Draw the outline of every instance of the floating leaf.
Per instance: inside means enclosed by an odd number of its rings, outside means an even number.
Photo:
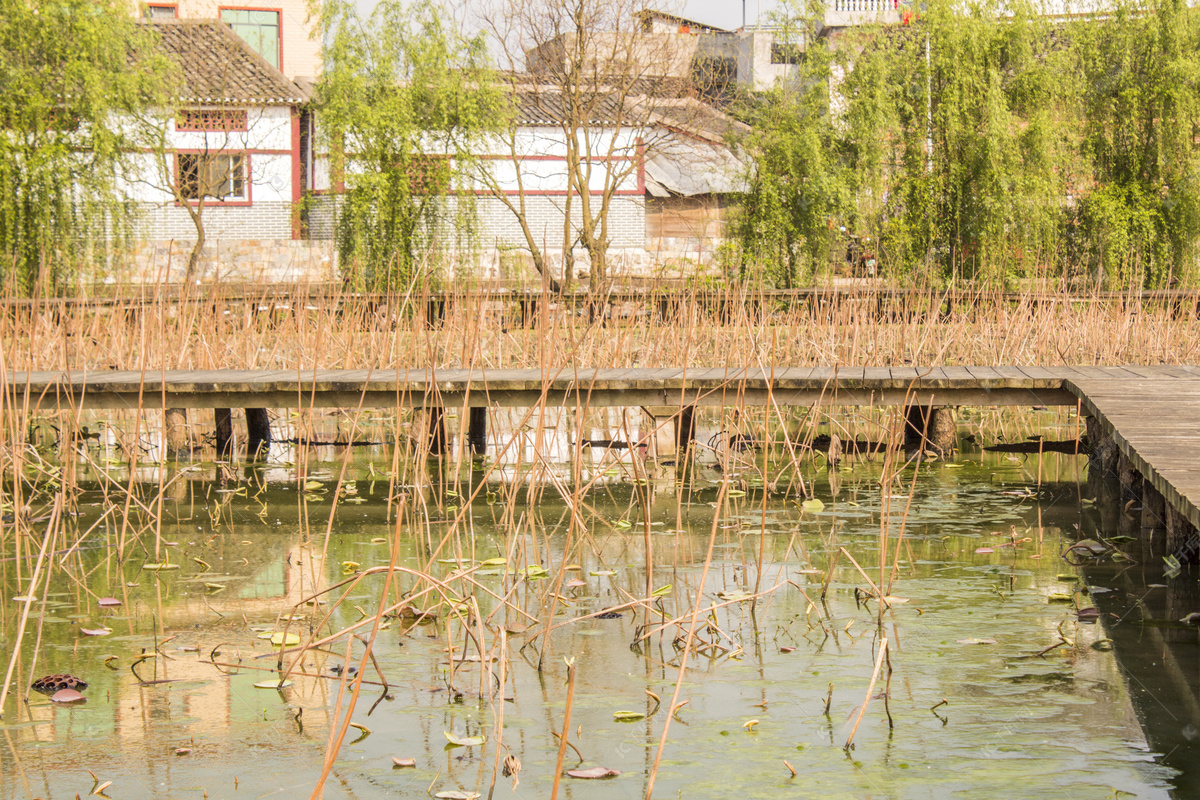
[[[106,597],[98,599],[97,604],[102,607],[116,607],[122,605],[122,601],[111,597]]]
[[[618,520],[615,524],[616,527],[626,529],[631,528],[631,523],[627,520],[621,519],[623,520]]]
[[[258,638],[263,639],[269,639],[274,646],[292,646],[300,643],[300,638],[299,634],[279,632],[267,633],[259,634]]]
[[[111,634],[111,629],[106,628],[92,629],[80,628],[81,633],[87,636],[105,636]]]
[[[667,584],[657,589],[656,589],[651,593],[651,597],[662,597],[670,594],[673,588],[673,584]]]
[[[183,747],[174,749],[174,755],[181,756],[186,755],[192,752],[191,748]]]
[[[83,694],[74,689],[65,688],[57,691],[50,698],[52,702],[63,704],[79,703],[86,700]]]
[[[455,746],[470,747],[482,745],[486,741],[485,737],[460,736],[454,733],[448,731],[443,734],[450,744]]]
[[[572,564],[564,566],[564,570],[569,571],[581,571],[582,567],[577,564]]]
[[[142,565],[142,569],[153,571],[163,571],[178,570],[180,565],[163,562],[159,563],[146,563]]]
[[[618,574],[613,570],[592,570],[594,571],[589,571],[589,575],[594,576],[612,576]]]
[[[994,549],[990,547],[981,547],[973,551],[977,554],[990,554],[994,553]]]
[[[746,491],[736,490],[731,490],[727,492],[727,497],[735,498],[738,497],[742,497],[746,495]]]
[[[393,757],[393,767],[398,768],[403,768],[416,767],[416,760],[413,758],[407,758]]]
[[[586,581],[579,579],[573,579],[568,581],[565,585],[568,588],[578,588],[583,587],[587,585]]]
[[[324,488],[325,484],[319,481],[311,480],[304,485],[304,491],[309,492],[316,491]]]
[[[1048,602],[1054,602],[1069,603],[1073,602],[1073,596],[1069,594],[1059,593],[1053,593],[1048,596]]]
[[[634,711],[618,711],[613,713],[614,721],[621,722],[634,722],[645,718],[646,714],[642,712]]]
[[[480,797],[480,793],[457,790],[447,790],[438,792],[433,796],[442,800],[475,800]]]
[[[801,503],[801,508],[806,511],[813,513],[818,513],[824,510],[825,507],[823,502],[818,499],[814,498],[812,499],[806,500]]]
[[[507,560],[502,557],[498,557],[485,560],[480,562],[480,566],[504,566],[507,564]]]
[[[284,680],[282,681],[274,680],[264,681],[255,683],[253,687],[263,689],[281,689],[290,687],[294,683],[290,680]]]
[[[569,777],[581,779],[601,779],[619,776],[621,771],[602,767],[594,767],[586,769],[575,769],[567,770],[566,773]]]
[[[544,579],[550,576],[548,572],[542,565],[530,565],[526,567],[525,572],[527,579],[534,580]]]

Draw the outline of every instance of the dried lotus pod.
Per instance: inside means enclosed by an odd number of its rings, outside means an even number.
[[[34,681],[31,685],[32,690],[45,694],[52,695],[61,689],[70,689],[79,691],[87,688],[87,682],[77,677],[67,674],[54,674],[45,676]]]

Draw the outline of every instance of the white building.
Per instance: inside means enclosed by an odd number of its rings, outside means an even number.
[[[166,17],[148,22],[158,36],[160,50],[179,66],[184,87],[178,111],[159,119],[161,154],[149,148],[136,156],[137,166],[128,177],[126,192],[138,207],[135,233],[141,241],[134,254],[134,266],[142,279],[177,279],[182,275],[198,231],[191,211],[198,211],[206,241],[204,280],[264,280],[312,273],[312,258],[325,265],[329,254],[313,256],[311,245],[303,239],[300,211],[305,189],[312,186],[311,121],[305,107],[309,94],[279,71],[223,21]]]

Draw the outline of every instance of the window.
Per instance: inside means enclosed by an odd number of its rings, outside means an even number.
[[[202,198],[211,198],[223,201],[248,200],[246,176],[246,157],[244,153],[222,154],[194,153],[177,153],[177,181],[181,196],[188,200],[198,200]]]
[[[176,121],[176,130],[186,132],[237,131],[248,131],[247,120],[247,111],[235,109],[186,109],[181,111]]]
[[[221,9],[220,19],[227,24],[258,53],[276,68],[280,68],[280,13],[276,11],[249,9]]]
[[[780,65],[793,65],[802,63],[804,56],[804,52],[798,45],[794,44],[774,43],[771,47],[771,64]]]
[[[153,21],[165,19],[174,19],[178,16],[176,4],[147,4],[143,6],[143,18]]]

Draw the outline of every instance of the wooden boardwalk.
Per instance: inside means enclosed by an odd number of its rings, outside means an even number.
[[[1200,528],[1200,465],[1193,456],[1200,444],[1200,367],[1184,365],[1145,367],[871,367],[747,369],[566,369],[544,374],[537,370],[369,370],[98,372],[68,374],[56,372],[8,373],[0,395],[4,407],[127,409],[202,408],[428,407],[463,408],[554,406],[578,407],[631,406],[833,406],[966,405],[989,406],[1077,406],[1113,431],[1119,449],[1164,497],[1194,525]]]

